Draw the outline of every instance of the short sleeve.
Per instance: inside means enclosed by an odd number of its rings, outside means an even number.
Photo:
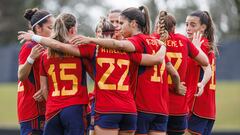
[[[134,36],[126,39],[129,41],[134,45],[136,52],[138,52],[142,53],[143,51],[143,49],[141,45],[142,44],[140,40],[138,40],[140,39],[136,37],[138,36]]]
[[[202,51],[207,55],[208,55],[209,51],[209,44],[207,39],[203,38],[204,41],[201,46]]]
[[[40,69],[40,76],[47,76],[47,73],[44,66],[45,65],[44,61],[46,61],[43,59],[48,58],[45,56],[47,56],[46,52],[45,54],[43,54],[40,58],[39,71]]]
[[[188,49],[188,53],[191,58],[192,58],[196,57],[199,53],[199,50],[193,45],[191,41],[188,40],[187,43],[188,47],[187,45]]]
[[[83,65],[85,68],[87,72],[91,77],[93,80],[94,78],[94,69],[92,64],[90,60],[88,59],[83,58],[82,60],[83,64]]]
[[[129,53],[130,59],[131,61],[139,65],[140,65],[142,58],[142,53],[138,53],[136,52],[134,53]]]
[[[19,65],[24,64],[26,62],[27,58],[30,54],[32,49],[35,44],[31,42],[27,42],[24,44],[23,45],[19,53],[19,55],[18,59]]]
[[[84,45],[79,45],[78,47],[81,57],[85,57],[91,59],[93,58],[96,50],[96,45],[94,44],[82,44]]]

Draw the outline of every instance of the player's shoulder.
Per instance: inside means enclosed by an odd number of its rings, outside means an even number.
[[[30,49],[34,47],[37,43],[32,41],[26,41],[22,46],[22,48],[29,48]]]
[[[185,36],[184,35],[179,33],[175,33],[174,36],[175,38],[180,39],[185,41],[189,41],[189,39]]]

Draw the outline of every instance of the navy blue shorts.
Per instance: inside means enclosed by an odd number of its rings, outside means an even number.
[[[40,116],[34,119],[29,121],[23,122],[20,123],[20,135],[28,135],[30,134],[41,135],[43,134],[43,130],[45,121],[45,117],[44,116]]]
[[[166,132],[167,128],[168,118],[169,117],[164,115],[152,114],[148,113],[138,112],[137,119],[137,128],[136,133],[139,134],[147,134],[151,131]]]
[[[97,125],[101,127],[101,128],[112,129],[119,129],[121,131],[127,131],[125,130],[131,131],[135,131],[136,129],[137,119],[137,115],[133,114],[102,114],[96,113],[95,116],[95,121],[94,125]]]
[[[215,120],[202,118],[197,116],[193,114],[189,117],[188,124],[188,128],[189,132],[195,133],[198,134],[207,135],[211,135],[211,133]]]
[[[167,131],[168,135],[182,135],[185,131],[186,130],[188,125],[187,124],[187,120],[188,116],[186,115],[184,116],[169,116],[167,128]]]
[[[49,120],[46,123],[44,130],[44,135],[61,135],[65,134],[70,135],[84,135],[84,127],[85,127],[83,118],[83,114],[84,106],[82,105],[74,105],[62,109],[59,113]]]
[[[95,103],[94,101],[91,105],[91,109],[90,118],[90,124],[88,129],[90,130],[94,130],[94,117],[96,113],[95,110]]]

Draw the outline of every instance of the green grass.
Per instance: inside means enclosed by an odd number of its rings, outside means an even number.
[[[214,128],[215,131],[240,131],[240,81],[218,81],[217,84],[217,119]],[[4,84],[0,84],[0,128],[16,128],[18,127],[17,116],[16,106],[17,100],[16,102],[17,94],[17,84],[15,83],[8,83]]]
[[[216,98],[217,102],[217,117],[214,129],[215,130],[219,131],[219,130],[223,131],[230,130],[235,130],[240,131],[240,88],[240,81],[228,82],[229,81],[224,81],[222,82],[217,82]]]
[[[16,107],[17,101],[17,83],[8,83],[4,84],[0,84],[0,128],[14,128],[18,127],[17,112],[17,105]]]

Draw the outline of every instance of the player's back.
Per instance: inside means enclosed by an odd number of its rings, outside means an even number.
[[[166,75],[165,64],[165,59],[162,64],[160,64],[152,66],[139,66],[137,80],[136,90],[135,95],[135,99],[138,111],[146,112],[151,113],[155,113],[167,115],[168,113],[168,107],[167,103],[168,97],[168,92],[165,88],[164,77]],[[147,35],[142,34],[138,34],[130,38],[128,38],[135,46],[137,52],[148,54],[153,54],[157,52],[160,48],[161,46],[155,37],[154,37]]]
[[[170,33],[169,32],[169,37],[167,41],[166,42],[167,48],[167,52],[166,54],[170,60],[174,67],[178,72],[180,77],[181,82],[185,82],[186,80],[186,76],[188,64],[188,59],[193,58],[197,56],[199,52],[195,46],[184,36],[180,34]],[[187,100],[188,99],[184,96],[179,95],[175,93],[174,87],[172,83],[172,81],[170,75],[168,75],[169,93],[169,111],[171,115],[175,115],[186,114],[188,113]],[[153,34],[156,38],[160,38],[160,35],[158,34]]]
[[[42,65],[41,71],[41,75],[43,76],[47,76],[48,82],[48,93],[47,106],[46,119],[48,119],[58,112],[60,109],[73,105],[83,104],[87,104],[88,102],[88,95],[86,81],[86,73],[84,68],[83,67],[81,58],[77,57],[69,56],[64,56],[48,57],[47,53],[45,53],[42,58],[41,67]]]
[[[120,51],[112,49],[110,49],[99,47],[97,51],[95,70],[95,77],[96,99],[96,106],[95,110],[98,112],[103,113],[136,113],[136,108],[131,90],[130,89],[130,77],[129,72],[130,60],[129,55],[125,52]]]

